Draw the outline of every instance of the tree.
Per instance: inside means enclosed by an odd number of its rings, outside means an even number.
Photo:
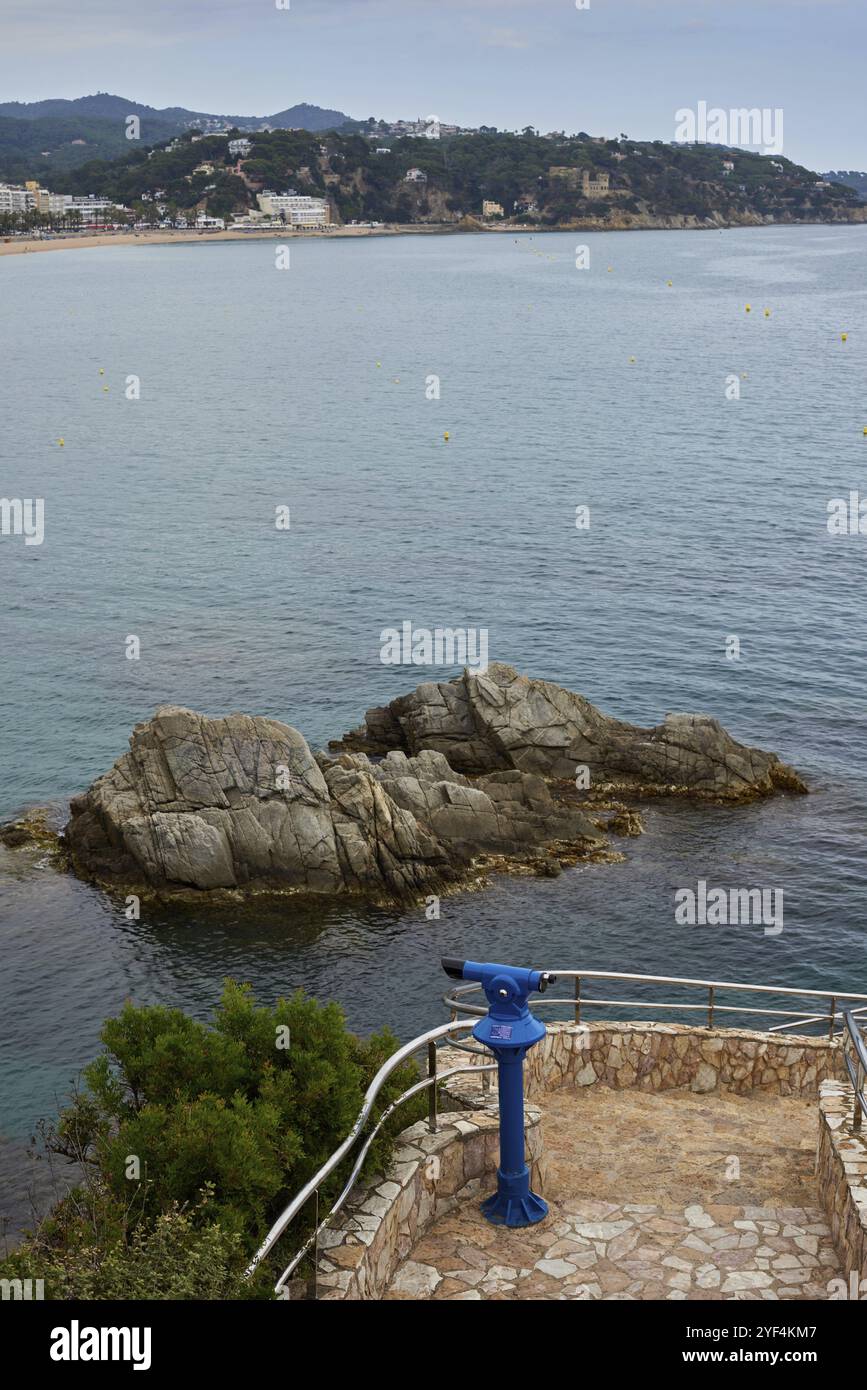
[[[228,981],[211,1027],[163,1005],[142,1008],[129,1004],[102,1028],[103,1053],[82,1073],[84,1082],[47,1136],[48,1149],[84,1169],[84,1181],[59,1201],[24,1250],[31,1276],[45,1278],[48,1297],[70,1296],[64,1290],[86,1286],[92,1270],[107,1264],[118,1277],[132,1268],[142,1297],[170,1297],[162,1261],[167,1243],[177,1256],[171,1269],[180,1269],[184,1252],[206,1262],[210,1288],[234,1288],[247,1261],[276,1216],[347,1135],[358,1113],[367,1084],[398,1043],[386,1029],[363,1042],[347,1032],[341,1008],[305,997],[301,991],[269,1008],[257,1006],[249,989]],[[370,1151],[369,1166],[382,1166],[396,1132],[420,1116],[417,1099],[388,1120]],[[416,1078],[415,1066],[403,1064],[380,1093],[383,1109]],[[321,1201],[335,1198],[350,1169],[346,1163],[322,1185]],[[90,1297],[111,1297],[96,1278]],[[0,1277],[14,1277],[8,1264],[0,1262]],[[259,1287],[268,1288],[270,1273],[264,1270]],[[292,1230],[300,1245],[305,1226]]]

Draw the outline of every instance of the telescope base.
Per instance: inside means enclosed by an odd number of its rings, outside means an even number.
[[[529,1190],[529,1171],[525,1169],[523,1174],[505,1175],[498,1169],[498,1191],[481,1203],[481,1213],[493,1224],[514,1228],[529,1226],[541,1222],[548,1214],[548,1204],[539,1196]]]

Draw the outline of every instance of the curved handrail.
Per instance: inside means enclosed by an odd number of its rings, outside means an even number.
[[[430,1030],[407,1043],[386,1059],[369,1084],[359,1113],[347,1137],[309,1180],[273,1224],[245,1271],[245,1278],[249,1278],[267,1255],[304,1205],[350,1151],[371,1113],[373,1105],[382,1087],[394,1071],[423,1046],[428,1045],[432,1070],[428,1077],[410,1087],[387,1108],[366,1141],[343,1190],[326,1216],[280,1276],[274,1291],[279,1293],[289,1275],[312,1246],[328,1222],[341,1208],[355,1183],[371,1144],[385,1121],[403,1101],[424,1090],[435,1086],[445,1077],[468,1071],[478,1072],[495,1069],[496,1063],[480,1066],[476,1064],[454,1068],[445,1073],[438,1073],[435,1064],[436,1042],[473,1027],[473,1019],[451,1021]]]
[[[838,1015],[837,1005],[844,1002],[858,1003],[860,1007],[850,1010],[855,1016],[867,1012],[867,994],[735,982],[626,972],[557,969],[547,972],[560,978],[572,978],[576,982],[573,998],[559,998],[546,994],[532,1001],[532,1007],[570,1006],[575,1010],[575,1023],[580,1022],[580,1008],[612,1007],[675,1012],[707,1011],[709,1026],[713,1026],[714,1015],[723,1013],[792,1019],[798,1022],[776,1024],[769,1030],[775,1032],[819,1022],[829,1022],[829,1037],[833,1036]],[[595,979],[700,988],[708,992],[707,1003],[661,1002],[614,998],[581,998],[580,981]],[[830,1001],[830,1012],[805,1017],[803,1008],[797,1011],[782,1009],[720,1004],[716,1002],[717,991],[736,991],[741,993],[784,996],[801,999]],[[476,1017],[486,1014],[486,1007],[468,1002],[464,996],[481,991],[481,985],[473,983],[454,987],[442,997],[455,1017],[458,1012]]]
[[[848,1009],[844,1014],[845,1033],[844,1038],[843,1059],[853,1087],[855,1102],[854,1111],[853,1128],[859,1130],[867,1110],[867,1098],[864,1087],[867,1076],[867,1045],[859,1027],[855,1012]],[[849,1056],[849,1045],[855,1053],[854,1059]]]

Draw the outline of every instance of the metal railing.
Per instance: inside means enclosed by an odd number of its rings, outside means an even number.
[[[679,977],[590,970],[577,971],[557,968],[549,972],[559,980],[571,978],[575,981],[572,998],[557,998],[547,993],[532,1001],[533,1009],[566,1006],[573,1010],[574,1023],[581,1023],[582,1010],[604,1007],[659,1011],[671,1013],[704,1013],[707,1027],[712,1028],[719,1014],[751,1015],[766,1018],[782,1018],[794,1021],[775,1024],[764,1031],[780,1032],[828,1022],[828,1038],[833,1037],[838,1023],[842,1026],[841,1004],[848,1005],[852,1017],[858,1017],[867,1012],[867,994],[860,994]],[[582,996],[581,983],[593,980],[606,980],[699,989],[706,993],[707,999],[701,1003]],[[799,1011],[739,1004],[721,1004],[716,996],[727,991],[748,994],[769,995],[828,1002],[828,1012],[805,1014],[806,1004]],[[487,1012],[486,1007],[469,1003],[465,997],[481,990],[481,986],[475,983],[455,987],[444,995],[444,1001],[454,1018],[458,1012],[479,1017]]]
[[[279,1239],[311,1197],[316,1199],[314,1231],[293,1256],[274,1286],[275,1293],[280,1295],[288,1279],[309,1251],[318,1249],[319,1237],[330,1221],[342,1208],[355,1185],[371,1146],[385,1123],[401,1105],[415,1095],[428,1090],[428,1127],[432,1134],[438,1129],[437,1084],[449,1077],[466,1072],[488,1072],[496,1069],[496,1063],[475,1063],[439,1071],[437,1044],[472,1028],[475,1020],[470,1018],[441,1025],[415,1038],[390,1056],[371,1080],[358,1116],[348,1136],[301,1190],[274,1223],[246,1270],[246,1277],[251,1276],[262,1260],[268,1256]],[[394,1071],[424,1047],[427,1051],[428,1075],[410,1087],[386,1107],[361,1143],[351,1171],[339,1195],[323,1219],[319,1219],[319,1188],[351,1152],[372,1113],[375,1101],[385,1083]],[[455,1041],[460,1050],[488,1056],[487,1049]]]
[[[854,1011],[848,1010],[844,1013],[843,1058],[854,1091],[854,1106],[853,1129],[860,1130],[867,1110],[867,1100],[864,1087],[867,1076],[867,1047]]]
[[[434,1134],[438,1128],[437,1084],[451,1076],[471,1072],[481,1075],[483,1087],[487,1088],[490,1073],[496,1070],[496,1062],[476,1062],[442,1071],[438,1068],[438,1043],[449,1041],[454,1048],[486,1058],[492,1055],[488,1050],[459,1040],[459,1035],[473,1028],[476,1019],[487,1014],[487,1007],[469,1002],[465,996],[481,991],[481,985],[474,983],[455,987],[443,996],[453,1020],[414,1038],[389,1057],[371,1081],[358,1116],[348,1136],[292,1200],[272,1226],[245,1272],[248,1278],[268,1255],[308,1201],[315,1198],[314,1230],[292,1257],[273,1288],[279,1296],[292,1273],[311,1250],[318,1254],[318,1238],[346,1202],[357,1181],[372,1144],[390,1116],[409,1098],[428,1090],[428,1128]],[[844,1035],[844,1059],[856,1093],[856,1126],[867,1109],[863,1087],[867,1076],[867,1050],[857,1022],[867,1011],[867,994],[859,994],[621,972],[555,969],[550,975],[575,980],[571,998],[555,998],[546,993],[532,1000],[533,1007],[568,1006],[576,1024],[580,1024],[582,1010],[602,1007],[706,1014],[706,1026],[711,1029],[720,1013],[791,1019],[771,1026],[769,1032],[782,1032],[819,1023],[829,1025],[827,1036],[833,1039],[838,1020]],[[601,980],[684,987],[706,991],[707,997],[703,1003],[611,999],[582,995],[581,982]],[[363,1139],[362,1134],[372,1114],[376,1098],[393,1072],[422,1048],[427,1051],[427,1076],[415,1083],[386,1107]],[[828,1002],[828,1012],[805,1013],[806,1003],[799,1011],[719,1003],[716,996],[727,991]],[[358,1141],[360,1148],[341,1192],[324,1217],[319,1217],[319,1189],[350,1153]],[[847,1054],[854,1049],[855,1060]]]

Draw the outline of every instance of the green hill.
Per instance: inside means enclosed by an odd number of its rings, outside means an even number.
[[[860,220],[864,210],[854,189],[838,184],[819,188],[819,175],[787,160],[716,146],[597,140],[587,136],[549,138],[489,132],[434,141],[418,138],[392,139],[386,154],[376,154],[376,144],[351,131],[315,135],[301,129],[249,134],[253,146],[237,174],[224,138],[210,136],[192,143],[188,135],[175,150],[126,147],[121,158],[95,160],[56,175],[57,191],[103,194],[129,206],[154,207],[143,195],[163,190],[166,202],[180,210],[205,207],[213,215],[226,216],[255,207],[257,191],[293,187],[300,192],[330,197],[340,219],[443,223],[480,215],[483,198],[499,203],[507,216],[538,225],[622,226],[742,223],[809,220]],[[411,167],[423,172],[425,179],[406,181]],[[197,165],[212,162],[214,172],[193,173]],[[582,175],[592,177],[594,192],[585,193]],[[610,185],[603,195],[595,191],[606,174]]]
[[[0,180],[18,182],[31,177],[50,184],[54,175],[95,159],[117,158],[131,144],[126,138],[126,118],[135,114],[140,120],[140,144],[150,146],[193,129],[232,125],[243,130],[255,130],[266,124],[275,128],[300,127],[314,132],[344,125],[351,119],[342,112],[301,103],[270,116],[228,116],[174,107],[159,109],[106,92],[71,100],[50,99],[32,103],[0,102]]]

